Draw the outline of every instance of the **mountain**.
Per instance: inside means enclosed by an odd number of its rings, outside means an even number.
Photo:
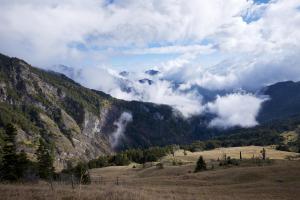
[[[145,74],[151,75],[149,76],[154,76],[160,73],[158,70],[157,70],[149,69],[151,70],[147,70],[146,69]]]
[[[257,118],[260,123],[264,123],[272,120],[283,119],[291,117],[300,114],[300,82],[287,81],[285,82],[280,82],[264,88],[261,93],[269,97],[269,100],[264,102]]]
[[[64,167],[68,160],[91,159],[103,154],[108,154],[116,150],[132,147],[143,147],[176,143],[187,143],[197,139],[208,137],[209,132],[203,131],[208,122],[200,117],[187,120],[169,106],[134,101],[130,102],[116,99],[102,92],[85,88],[64,75],[35,68],[20,59],[0,55],[0,136],[3,135],[3,126],[9,122],[15,124],[18,130],[17,142],[19,150],[23,150],[33,156],[41,138],[55,146],[56,167]]]
[[[152,85],[153,83],[153,81],[149,79],[145,78],[144,79],[140,79],[139,82],[140,83],[144,84],[147,83],[145,84]]]
[[[53,144],[55,152],[55,168],[64,168],[69,161],[89,160],[104,154],[109,154],[116,151],[129,148],[142,148],[156,145],[161,146],[171,144],[187,144],[197,140],[209,139],[224,133],[229,134],[234,133],[238,134],[247,133],[247,137],[252,137],[252,133],[262,129],[239,129],[221,130],[209,128],[208,124],[214,116],[208,114],[186,118],[179,112],[169,106],[135,101],[127,101],[116,99],[102,92],[86,88],[64,75],[51,71],[46,71],[33,67],[24,61],[17,58],[11,58],[0,54],[0,151],[3,144],[3,127],[8,123],[13,123],[18,131],[17,137],[18,151],[24,150],[29,156],[33,157],[41,139],[49,143]],[[288,119],[300,113],[300,83],[283,82],[265,88],[262,93],[269,96],[270,100],[265,102],[258,117],[261,123],[270,123],[276,119]],[[294,120],[293,124],[300,124]],[[261,134],[258,138],[265,137]],[[279,130],[286,130],[284,127]],[[208,91],[207,96],[211,96]]]

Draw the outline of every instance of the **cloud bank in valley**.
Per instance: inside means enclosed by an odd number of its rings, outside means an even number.
[[[217,117],[212,120],[209,125],[212,127],[217,127],[226,128],[234,126],[251,127],[257,125],[256,116],[257,116],[261,106],[261,103],[267,99],[257,97],[251,94],[233,93],[235,94],[229,94],[225,96],[218,96],[215,101],[207,104],[208,111],[217,115]]]

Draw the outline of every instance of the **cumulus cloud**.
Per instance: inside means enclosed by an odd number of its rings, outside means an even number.
[[[113,132],[110,136],[110,141],[111,145],[113,148],[117,147],[118,144],[121,138],[124,137],[124,133],[126,129],[127,124],[131,122],[132,120],[132,114],[128,112],[123,112],[119,118],[114,124],[117,128],[115,132]]]
[[[234,0],[222,1],[218,0],[204,1],[192,0],[188,1],[180,0],[166,0],[162,1],[150,0],[146,2],[142,0],[110,1],[104,0],[73,1],[63,0],[47,0],[42,3],[36,0],[23,1],[11,0],[5,0],[0,2],[0,24],[1,22],[0,35],[1,51],[15,56],[19,56],[39,65],[63,63],[68,64],[84,63],[85,59],[90,59],[97,63],[104,60],[112,54],[119,53],[122,49],[149,48],[142,51],[147,52],[167,52],[199,51],[199,45],[188,43],[198,43],[207,36],[214,33],[222,26],[229,23],[233,23],[242,11],[252,4],[246,0]],[[160,50],[151,48],[151,44],[156,44],[160,47],[170,43],[175,47],[164,47]],[[188,42],[184,47],[177,47]]]
[[[125,51],[125,53],[132,54],[179,54],[196,53],[201,54],[199,53],[207,54],[213,52],[214,50],[212,47],[212,45],[188,45],[186,46],[175,45],[171,46],[155,47],[150,48],[136,49]]]
[[[208,111],[217,115],[217,117],[212,120],[209,125],[212,127],[217,127],[226,128],[236,126],[247,127],[251,127],[257,125],[256,117],[259,111],[262,102],[267,99],[257,97],[251,94],[234,93],[236,94],[229,94],[225,96],[218,96],[215,101],[207,104]]]
[[[20,1],[16,0],[1,0],[0,5],[0,51],[6,54],[23,58],[35,65],[51,68],[53,64],[62,64],[74,66],[73,70],[62,71],[85,86],[103,91],[121,99],[147,101],[162,104],[168,104],[181,111],[185,117],[203,113],[206,107],[203,103],[201,92],[193,89],[195,86],[211,90],[224,90],[231,92],[240,89],[254,91],[266,85],[281,81],[289,80],[300,81],[300,28],[300,2],[296,0],[273,0],[266,3],[259,3],[253,0],[162,0],[118,0],[114,1],[102,0],[73,1],[63,0],[46,0],[42,2],[37,0]],[[246,126],[256,125],[255,114],[261,102],[259,98],[249,95],[236,94],[230,96],[218,97],[216,101],[210,104],[208,108],[219,116],[210,125],[233,126],[237,125]],[[120,77],[117,71],[110,69],[114,62],[124,63],[129,59],[135,60],[139,58],[145,67],[154,64],[161,73],[155,77],[145,77],[137,73],[128,77]],[[247,115],[242,114],[243,104],[238,104],[241,99],[249,101],[250,107]],[[227,114],[223,110],[231,101],[240,107]],[[154,84],[139,84],[139,78],[150,78]],[[236,117],[245,118],[244,122],[237,122]],[[139,71],[139,65],[130,67]],[[168,57],[172,55],[170,59],[162,58],[164,54]],[[217,105],[226,104],[224,108]],[[62,69],[52,68],[58,71]],[[132,61],[133,65],[138,62]]]
[[[270,82],[292,79],[296,80],[300,76],[299,69],[299,60],[297,56],[300,52],[300,29],[298,29],[300,22],[300,2],[295,0],[276,0],[258,4],[257,1],[247,0],[212,0],[208,1],[196,0],[165,0],[161,1],[153,0],[146,1],[140,0],[110,1],[104,0],[73,1],[63,0],[46,0],[42,2],[35,0],[24,1],[10,0],[2,0],[0,4],[0,51],[9,55],[21,57],[38,66],[50,66],[54,64],[63,64],[80,67],[106,65],[111,66],[112,60],[117,60],[121,57],[160,54],[178,54],[178,58],[159,64],[159,67],[170,69],[164,74],[168,78],[179,78],[209,88],[247,87],[247,81],[252,79],[255,75],[263,73],[269,68],[269,75],[256,82],[257,87]],[[160,59],[155,57],[142,62],[156,63]],[[280,76],[283,70],[285,76]],[[178,65],[184,66],[178,69]],[[191,58],[181,58],[185,56]]]

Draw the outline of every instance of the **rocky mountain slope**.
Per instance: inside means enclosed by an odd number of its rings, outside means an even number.
[[[31,66],[22,60],[0,55],[0,127],[10,122],[14,123],[17,127],[18,131],[18,142],[19,150],[24,150],[33,156],[36,149],[39,143],[39,138],[42,138],[55,146],[56,162],[56,166],[65,166],[67,160],[91,159],[103,154],[107,154],[119,149],[131,147],[143,147],[155,145],[162,145],[176,143],[185,143],[205,136],[198,132],[205,127],[205,121],[199,118],[195,119],[185,120],[179,113],[175,114],[173,109],[168,106],[137,102],[133,101],[129,102],[115,99],[101,92],[88,89],[81,86],[65,76],[64,75],[35,68]],[[191,124],[198,124],[192,127]],[[0,128],[0,132],[4,130]]]
[[[207,126],[212,116],[208,115],[196,116],[186,119],[178,112],[169,106],[133,101],[125,101],[116,99],[102,92],[85,88],[62,74],[43,70],[33,67],[22,60],[5,56],[0,54],[0,150],[4,124],[14,123],[18,130],[17,142],[19,150],[24,150],[33,157],[41,138],[48,142],[53,144],[55,151],[55,167],[60,168],[66,166],[68,161],[88,160],[97,157],[102,154],[108,154],[118,150],[134,147],[139,148],[159,145],[192,143],[194,140],[207,139],[224,132],[216,129],[212,129]],[[270,96],[270,100],[265,102],[258,118],[263,123],[273,119],[285,119],[300,113],[300,83],[287,82],[276,84],[265,89],[264,93]],[[238,133],[245,132],[239,128]]]

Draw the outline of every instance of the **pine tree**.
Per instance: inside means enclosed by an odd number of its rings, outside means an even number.
[[[15,181],[19,178],[16,167],[17,161],[18,161],[16,151],[16,145],[15,138],[17,134],[17,130],[15,128],[12,124],[7,124],[5,128],[5,131],[6,135],[4,139],[5,144],[3,148],[2,169],[1,167],[2,178],[5,180],[11,181]]]
[[[198,172],[201,171],[206,170],[206,164],[202,156],[200,156],[197,162],[196,167],[194,172]]]
[[[265,160],[266,158],[266,151],[264,147],[261,152],[262,156],[262,159]]]
[[[30,168],[30,164],[31,164],[27,157],[26,153],[22,150],[17,156],[17,163],[16,168],[18,177],[23,177],[28,169]]]
[[[41,138],[40,140],[40,144],[37,150],[36,155],[37,153],[38,166],[38,170],[40,178],[46,179],[50,179],[52,178],[54,173],[54,169],[53,164],[54,160],[51,146],[46,144]]]
[[[91,182],[91,181],[88,169],[88,165],[84,163],[80,163],[82,162],[78,163],[74,170],[75,177],[76,176],[79,180],[81,185],[82,184],[90,184]]]

